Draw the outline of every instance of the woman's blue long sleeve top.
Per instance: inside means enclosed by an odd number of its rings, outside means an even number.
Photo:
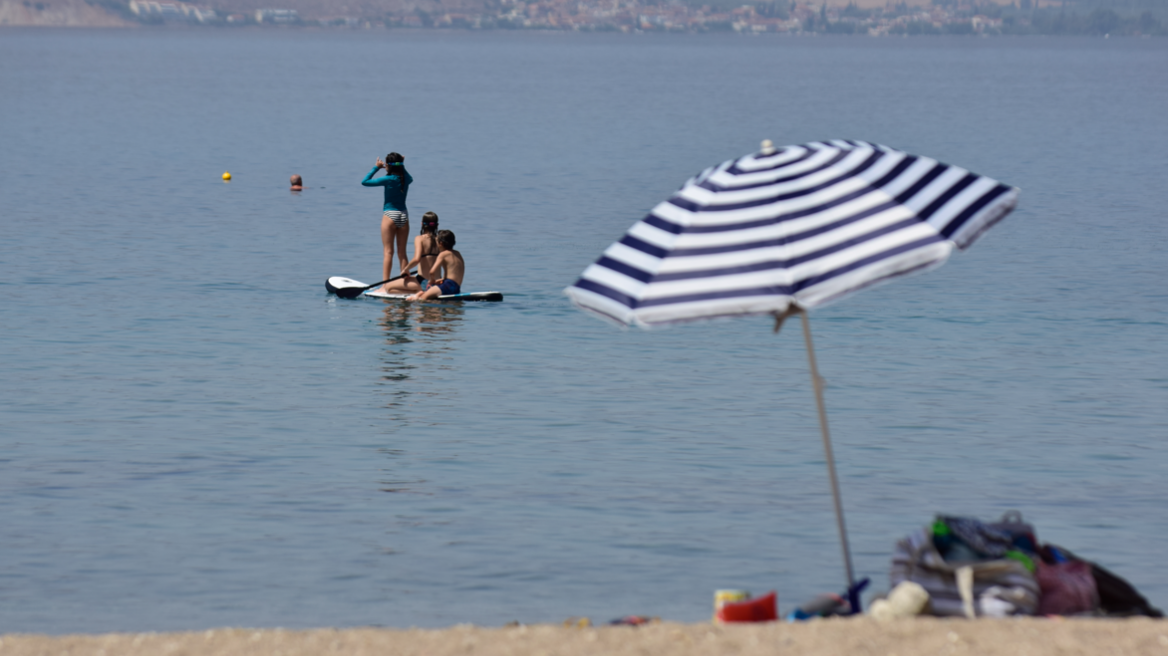
[[[373,177],[380,168],[375,166],[365,177],[361,184],[368,187],[384,186],[384,200],[383,211],[398,211],[408,214],[406,207],[406,198],[409,186],[413,180],[412,176],[402,167],[392,167],[401,169],[401,174],[396,173],[375,178]],[[404,175],[406,184],[403,190],[401,183],[401,175]]]

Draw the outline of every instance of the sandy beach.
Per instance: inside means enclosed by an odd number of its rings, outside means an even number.
[[[1143,618],[1118,620],[1084,619],[945,620],[928,618],[881,623],[866,618],[850,620],[832,619],[795,624],[779,623],[732,625],[658,623],[639,627],[568,628],[551,625],[485,628],[466,625],[437,630],[360,628],[339,630],[219,629],[196,632],[50,636],[9,634],[0,637],[0,656],[103,656],[128,655],[207,656],[225,654],[255,656],[304,656],[326,654],[428,656],[464,655],[535,656],[633,655],[666,654],[681,656],[717,654],[736,655],[833,656],[847,654],[890,656],[994,654],[1026,656],[1134,654],[1168,654],[1168,622]]]

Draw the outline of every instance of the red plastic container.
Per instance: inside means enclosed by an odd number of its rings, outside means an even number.
[[[726,623],[749,622],[764,622],[777,620],[777,594],[774,590],[766,595],[758,598],[736,603],[727,603],[721,609],[717,610],[715,617],[717,621]]]

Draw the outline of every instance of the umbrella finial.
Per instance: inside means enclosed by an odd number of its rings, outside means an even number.
[[[761,154],[765,156],[773,155],[776,151],[772,141],[768,139],[766,139],[761,142]]]

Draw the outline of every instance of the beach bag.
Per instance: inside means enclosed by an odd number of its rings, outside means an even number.
[[[927,613],[939,616],[975,616],[1010,614],[1033,615],[1037,611],[1040,597],[1040,587],[1034,575],[1022,564],[1016,560],[1006,559],[956,563],[947,563],[933,544],[931,529],[924,528],[899,541],[894,552],[890,573],[890,581],[892,588],[904,581],[911,581],[920,585],[928,592],[930,599]]]
[[[1051,564],[1038,560],[1037,578],[1042,592],[1038,610],[1039,615],[1071,615],[1093,612],[1099,608],[1099,596],[1090,563],[1082,561],[1073,561]]]
[[[1106,615],[1118,617],[1143,616],[1158,618],[1164,617],[1162,611],[1150,605],[1146,598],[1129,582],[1096,563],[1083,560],[1063,547],[1047,544],[1040,549],[1044,562],[1051,563],[1071,561],[1086,563],[1089,567],[1097,594],[1099,610]]]
[[[1011,510],[1006,512],[998,522],[987,524],[992,528],[1003,532],[1009,535],[1014,546],[1031,553],[1037,553],[1038,547],[1035,529],[1031,524],[1024,522],[1020,511]]]

